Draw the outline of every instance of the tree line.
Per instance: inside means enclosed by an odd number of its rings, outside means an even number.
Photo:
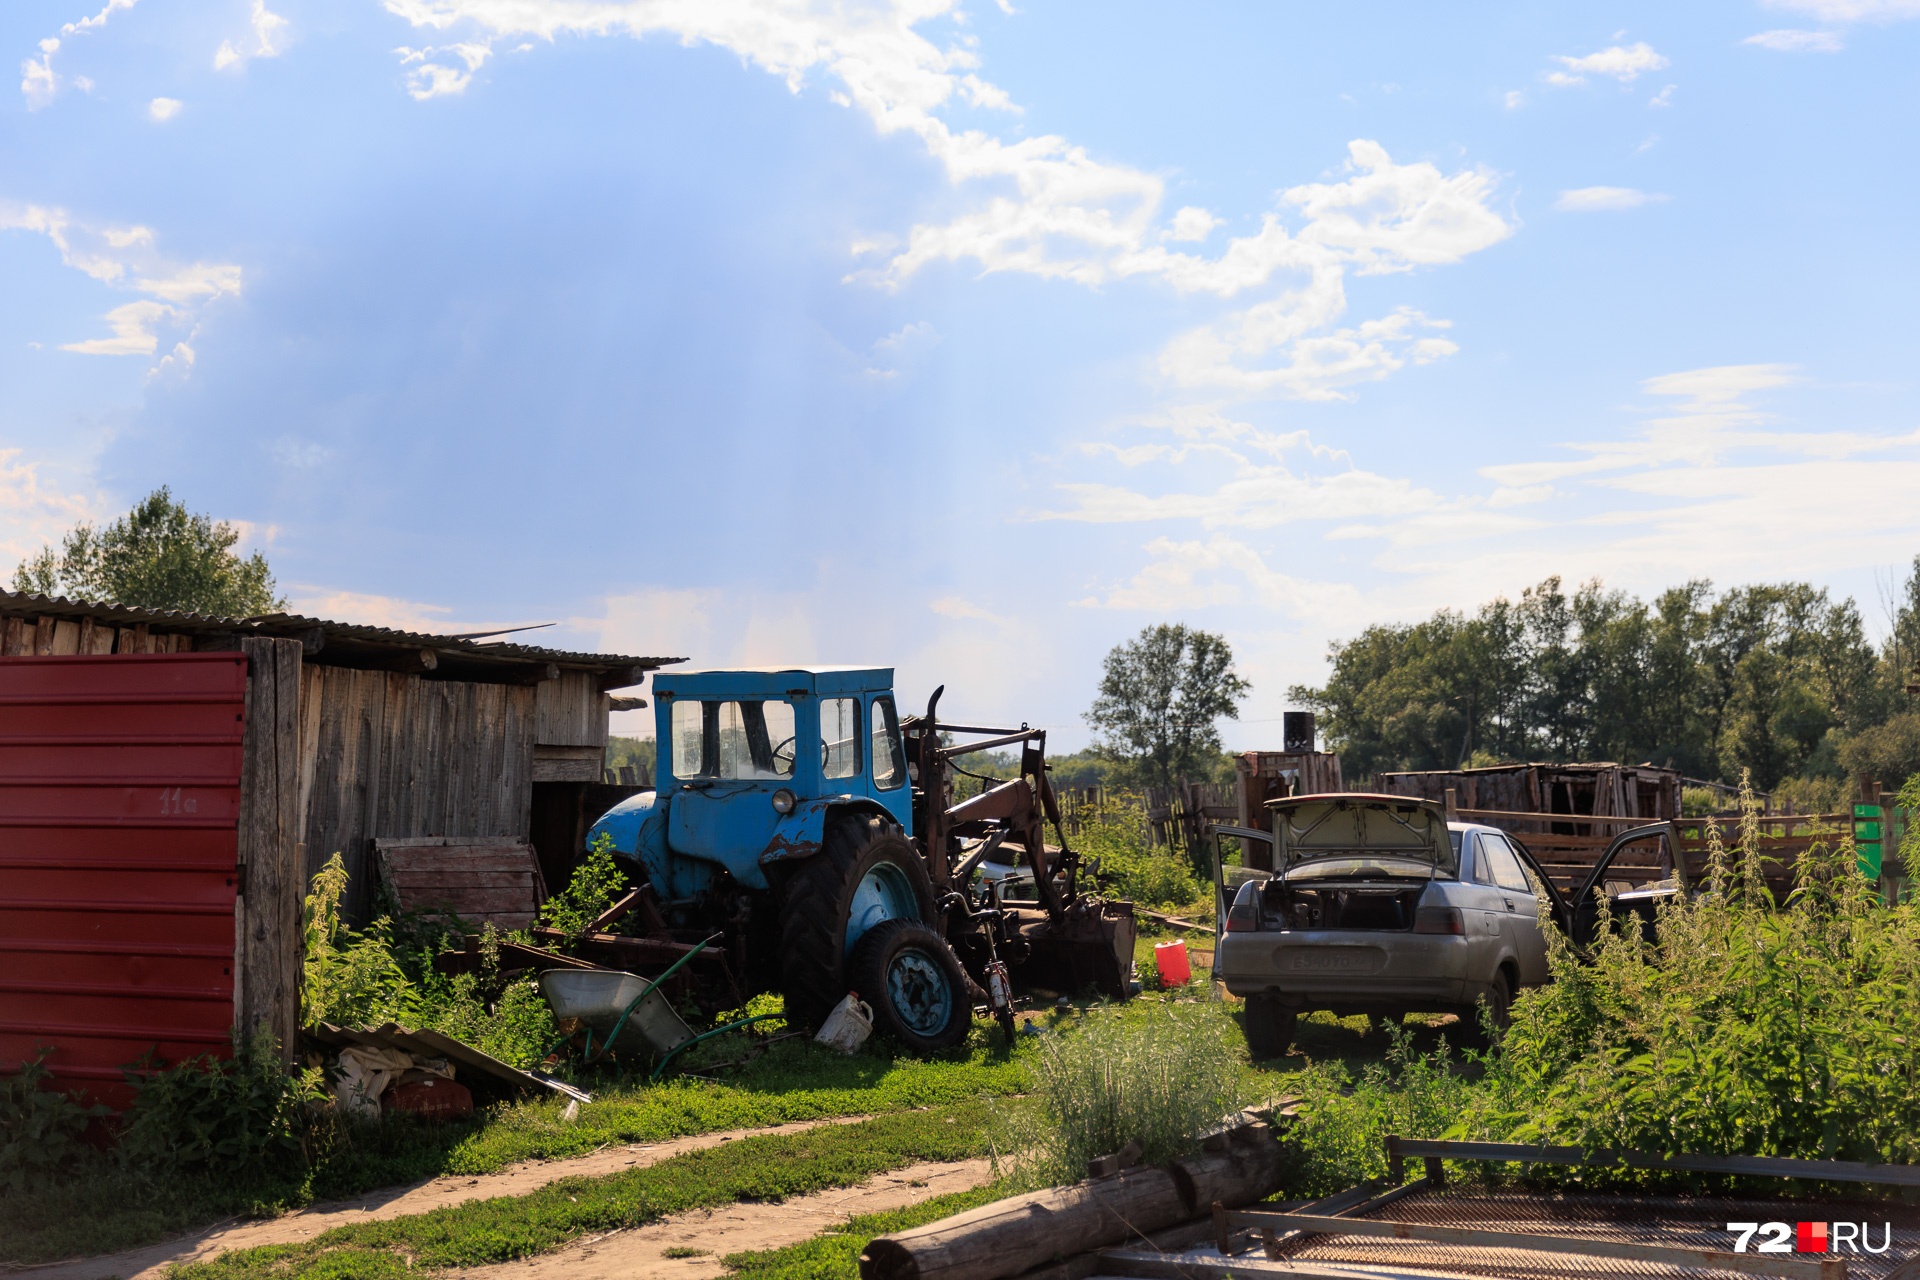
[[[1552,576],[1514,600],[1498,598],[1471,614],[1443,609],[1422,622],[1378,625],[1330,646],[1331,672],[1324,686],[1291,688],[1291,699],[1315,710],[1350,779],[1381,771],[1454,768],[1510,761],[1606,760],[1667,765],[1695,778],[1734,783],[1748,769],[1757,786],[1830,804],[1861,774],[1894,784],[1920,769],[1920,717],[1905,689],[1920,653],[1920,556],[1889,606],[1891,633],[1878,646],[1869,640],[1858,605],[1807,583],[1758,584],[1717,593],[1708,581],[1693,580],[1645,601],[1592,580],[1570,593]]]

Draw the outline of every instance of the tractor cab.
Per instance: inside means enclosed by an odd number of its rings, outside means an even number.
[[[870,814],[905,830],[912,821],[910,792],[890,668],[823,667],[656,673],[653,684],[658,754],[656,794],[636,796],[603,817],[593,831],[610,835],[617,851],[641,863],[657,894],[668,902],[688,900],[709,889],[720,871],[746,890],[765,892],[774,866],[818,852],[827,822],[840,812]]]
[[[733,797],[761,796],[760,813],[740,808],[741,820],[791,814],[800,803],[860,797],[874,800],[904,826],[910,821],[910,797],[889,668],[832,668],[660,673],[654,676],[660,788],[699,795],[711,809],[733,811]]]

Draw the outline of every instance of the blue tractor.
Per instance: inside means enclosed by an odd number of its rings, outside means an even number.
[[[1080,892],[1078,858],[1067,848],[1044,759],[1044,731],[944,725],[936,721],[937,690],[923,716],[901,719],[887,668],[818,667],[658,673],[653,680],[658,750],[656,790],[635,795],[599,818],[588,839],[607,836],[645,901],[633,917],[662,942],[714,941],[726,957],[727,983],[737,995],[778,989],[791,1019],[815,1027],[852,991],[874,1008],[876,1028],[914,1052],[934,1052],[966,1037],[976,1003],[989,1004],[1010,1034],[1013,981],[1065,994],[1091,988],[1120,999],[1129,992],[1134,934],[1132,905]],[[955,801],[956,758],[1009,747],[1019,751],[1019,776],[981,780],[979,793]],[[1050,822],[1060,843],[1043,838]]]

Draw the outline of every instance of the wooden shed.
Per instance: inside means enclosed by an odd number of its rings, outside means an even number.
[[[636,788],[605,786],[601,774],[614,695],[674,659],[565,652],[483,635],[437,636],[282,614],[235,620],[0,592],[0,827],[9,837],[0,844],[0,1071],[32,1048],[9,1038],[10,1028],[46,1043],[108,1038],[107,1061],[140,1038],[187,1047],[206,1042],[206,1027],[166,1040],[196,1001],[208,1016],[225,1007],[243,1030],[265,1022],[289,1045],[297,1012],[300,900],[314,871],[338,851],[351,874],[347,914],[363,922],[374,908],[374,844],[532,844],[545,880],[564,883],[591,819]],[[199,935],[230,916],[230,947]]]
[[[1376,773],[1375,788],[1384,793],[1414,796],[1442,803],[1451,801],[1459,819],[1496,826],[1519,835],[1563,889],[1576,886],[1618,832],[1643,823],[1677,820],[1680,816],[1681,777],[1676,770],[1645,764],[1633,767],[1610,762],[1512,764],[1460,770]]]
[[[1382,773],[1375,776],[1376,787],[1384,793],[1412,795],[1442,803],[1451,789],[1460,808],[1512,813],[1641,818],[1649,822],[1675,819],[1679,816],[1681,781],[1677,770],[1650,765],[1628,766],[1608,762],[1556,764],[1548,763],[1511,764],[1458,770]]]

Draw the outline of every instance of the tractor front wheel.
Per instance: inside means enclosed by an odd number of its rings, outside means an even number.
[[[929,927],[916,921],[890,920],[869,930],[856,945],[848,968],[852,986],[874,1011],[875,1029],[914,1052],[924,1054],[950,1048],[965,1039],[972,1023],[972,985],[946,940]]]

